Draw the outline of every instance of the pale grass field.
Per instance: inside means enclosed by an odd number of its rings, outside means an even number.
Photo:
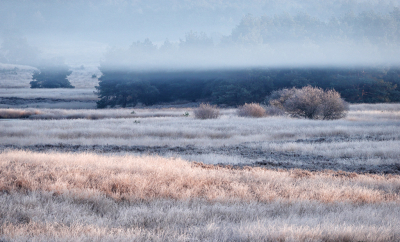
[[[55,196],[50,192],[32,192],[27,195],[19,193],[0,196],[0,208],[8,214],[1,219],[9,221],[2,225],[0,238],[4,240],[17,241],[398,241],[400,236],[399,227],[399,205],[395,203],[354,205],[347,203],[326,204],[315,202],[301,202],[287,203],[283,202],[259,203],[211,203],[198,200],[184,201],[165,200],[161,199],[156,201],[131,203],[118,203],[109,198],[99,195],[94,195],[88,198],[81,198],[68,195]]]
[[[280,117],[250,118],[238,117],[235,109],[221,110],[221,118],[213,120],[196,120],[192,108],[82,110],[42,109],[0,109],[0,115],[30,115],[29,119],[14,119],[0,120],[0,240],[9,241],[400,241],[400,176],[397,170],[400,166],[400,104],[352,105],[346,119],[331,121],[318,121]],[[282,166],[270,169],[254,166],[254,161],[266,161],[276,162],[304,163],[320,165],[325,163],[337,166],[339,170],[286,169]],[[343,166],[363,166],[368,168],[378,166],[391,166],[387,175],[378,170],[374,174],[339,171]],[[152,151],[167,150],[159,156],[151,153],[141,155],[124,150],[117,153],[104,150],[112,145],[122,147],[138,146]],[[93,152],[77,151],[63,152],[63,147],[70,145],[95,146],[100,149]],[[34,150],[46,145],[59,147],[59,152],[48,148],[40,152]],[[182,116],[189,111],[189,117]]]
[[[29,117],[49,120],[32,120],[20,119],[0,121],[0,144],[7,145],[24,146],[46,144],[93,145],[141,146],[187,146],[221,148],[238,145],[259,150],[265,153],[275,152],[294,153],[301,155],[320,156],[348,164],[366,164],[373,165],[398,163],[400,153],[400,104],[382,104],[378,105],[352,105],[351,110],[345,119],[332,121],[319,121],[279,117],[251,118],[237,117],[235,109],[222,110],[222,116],[215,120],[198,120],[193,118],[192,109],[139,109],[83,110],[17,109],[1,109],[0,112],[37,112]],[[244,163],[248,162],[245,158],[241,158],[231,154],[232,162],[221,154],[217,155],[211,154],[193,154],[184,158],[195,161],[197,156],[204,163],[215,164],[216,159],[228,161],[221,163]],[[186,111],[190,113],[189,117],[182,116]],[[366,110],[362,112],[360,106]]]
[[[331,121],[320,121],[296,119],[284,117],[270,117],[254,119],[250,118],[237,117],[234,109],[222,112],[221,118],[214,120],[196,120],[191,115],[185,118],[182,114],[190,109],[150,110],[135,109],[135,115],[131,114],[132,110],[91,110],[87,111],[73,110],[34,110],[41,113],[30,117],[41,117],[46,119],[54,117],[74,118],[86,115],[87,119],[106,118],[99,120],[76,119],[70,120],[66,119],[60,120],[20,120],[0,121],[0,144],[28,145],[32,144],[55,143],[78,144],[82,145],[88,144],[143,145],[149,146],[170,145],[182,145],[215,146],[233,145],[245,142],[284,141],[320,138],[339,139],[336,141],[367,140],[400,140],[400,111],[392,112],[390,117],[386,117],[386,112],[374,112],[366,111],[359,115],[359,111],[350,112],[346,119]]]
[[[0,184],[2,184],[0,196],[0,237],[7,240],[52,241],[98,241],[129,240],[178,241],[240,241],[269,240],[300,241],[395,241],[400,238],[400,175],[367,175],[339,172],[309,172],[300,170],[284,171],[275,171],[259,168],[232,169],[193,163],[178,159],[149,156],[117,155],[101,155],[90,153],[44,153],[10,150],[0,153]]]

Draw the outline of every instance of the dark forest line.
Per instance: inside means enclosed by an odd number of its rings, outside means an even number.
[[[339,92],[346,101],[352,103],[369,103],[400,102],[400,68],[365,68],[343,69],[316,68],[300,69],[293,68],[289,69],[251,69],[229,70],[166,72],[168,71],[152,72],[102,70],[103,75],[99,80],[99,84],[96,88],[100,99],[97,104],[98,108],[112,107],[119,106],[124,107],[135,106],[138,102],[149,105],[179,101],[198,102],[208,102],[219,105],[236,106],[252,102],[263,103],[268,95],[275,90],[294,87],[300,88],[309,85],[326,89],[333,89]]]

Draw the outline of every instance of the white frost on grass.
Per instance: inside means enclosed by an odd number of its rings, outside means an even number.
[[[350,121],[346,120],[326,121],[301,120],[282,117],[262,118],[256,119],[233,117],[224,117],[214,120],[196,120],[192,118],[182,116],[183,111],[161,112],[161,115],[177,115],[173,117],[150,117],[158,114],[151,112],[133,115],[125,113],[132,118],[111,119],[122,114],[110,112],[104,115],[110,119],[92,120],[81,119],[61,120],[17,120],[10,122],[0,122],[0,134],[2,138],[0,144],[14,144],[23,145],[47,143],[88,144],[143,145],[149,146],[172,145],[176,146],[185,145],[212,146],[234,145],[246,142],[282,141],[291,142],[301,139],[329,138],[336,139],[341,142],[354,139],[361,140],[400,140],[399,121]],[[90,112],[97,113],[93,111],[88,111],[87,115],[91,116]],[[67,115],[61,111],[59,115]]]
[[[327,159],[337,159],[344,163],[355,162],[362,164],[385,164],[398,163],[400,155],[400,118],[400,111],[396,111],[399,104],[379,104],[375,105],[356,105],[356,111],[351,111],[346,119],[329,121],[298,119],[283,117],[268,117],[256,119],[241,117],[237,117],[235,109],[222,110],[220,118],[213,120],[198,120],[193,118],[193,112],[192,108],[180,109],[169,108],[161,109],[121,109],[85,110],[37,109],[38,113],[29,118],[39,118],[48,120],[21,120],[16,119],[8,122],[0,121],[0,144],[7,145],[65,144],[80,145],[116,145],[139,146],[186,146],[223,148],[225,146],[241,145],[267,152],[283,152],[316,157],[321,156]],[[193,156],[187,158],[201,161],[208,164],[225,163],[235,164],[242,163],[244,158],[230,158],[223,155],[210,154],[197,154],[195,159]],[[3,109],[4,113],[10,112],[19,113],[30,112],[34,109]],[[189,112],[189,117],[184,116],[184,112]],[[359,110],[363,106],[365,111]]]
[[[399,205],[395,203],[356,205],[345,203],[325,204],[311,201],[259,203],[210,203],[199,200],[184,201],[160,200],[149,202],[139,202],[132,204],[118,203],[106,197],[95,195],[81,198],[68,195],[55,196],[50,192],[33,192],[28,194],[18,193],[0,195],[0,211],[5,211],[0,220],[9,222],[2,223],[0,239],[11,240],[63,241],[78,240],[119,240],[186,241],[190,240],[211,241],[238,241],[249,240],[256,241],[285,239],[287,241],[319,241],[328,240],[341,241],[345,240],[354,241],[394,241],[400,238]]]

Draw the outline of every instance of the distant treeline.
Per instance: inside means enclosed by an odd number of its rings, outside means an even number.
[[[309,85],[338,91],[347,102],[355,103],[400,102],[400,68],[375,68],[337,69],[317,68],[315,69],[253,69],[231,70],[198,71],[152,72],[102,70],[103,75],[99,80],[98,93],[100,100],[97,104],[99,108],[119,106],[123,107],[134,106],[139,102],[148,105],[178,101],[199,101],[231,106],[235,106],[253,102],[262,103],[272,91],[284,88],[301,87]]]

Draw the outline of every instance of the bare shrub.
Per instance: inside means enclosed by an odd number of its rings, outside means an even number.
[[[341,98],[339,93],[334,90],[325,91],[320,88],[308,86],[299,89],[294,88],[290,89],[284,89],[273,92],[269,98],[269,104],[283,110],[294,117],[302,117],[310,119],[319,119],[326,120],[339,119],[345,117],[349,108],[347,103]]]
[[[334,90],[329,90],[324,92],[324,94],[322,98],[322,103],[318,106],[317,113],[322,117],[324,117],[321,119],[329,119],[327,120],[344,118],[346,116],[347,112],[349,109],[349,104],[342,99],[339,93]]]
[[[194,112],[195,118],[200,119],[215,119],[219,117],[220,115],[218,108],[214,105],[206,104],[202,103]]]
[[[239,107],[237,111],[238,116],[245,117],[262,117],[266,116],[266,112],[265,110],[260,104],[256,103],[252,103],[248,104],[247,103],[244,105]]]
[[[40,111],[36,110],[27,110],[9,109],[0,109],[0,119],[12,119],[23,118],[27,118],[31,116],[31,115],[35,115],[40,114]]]

